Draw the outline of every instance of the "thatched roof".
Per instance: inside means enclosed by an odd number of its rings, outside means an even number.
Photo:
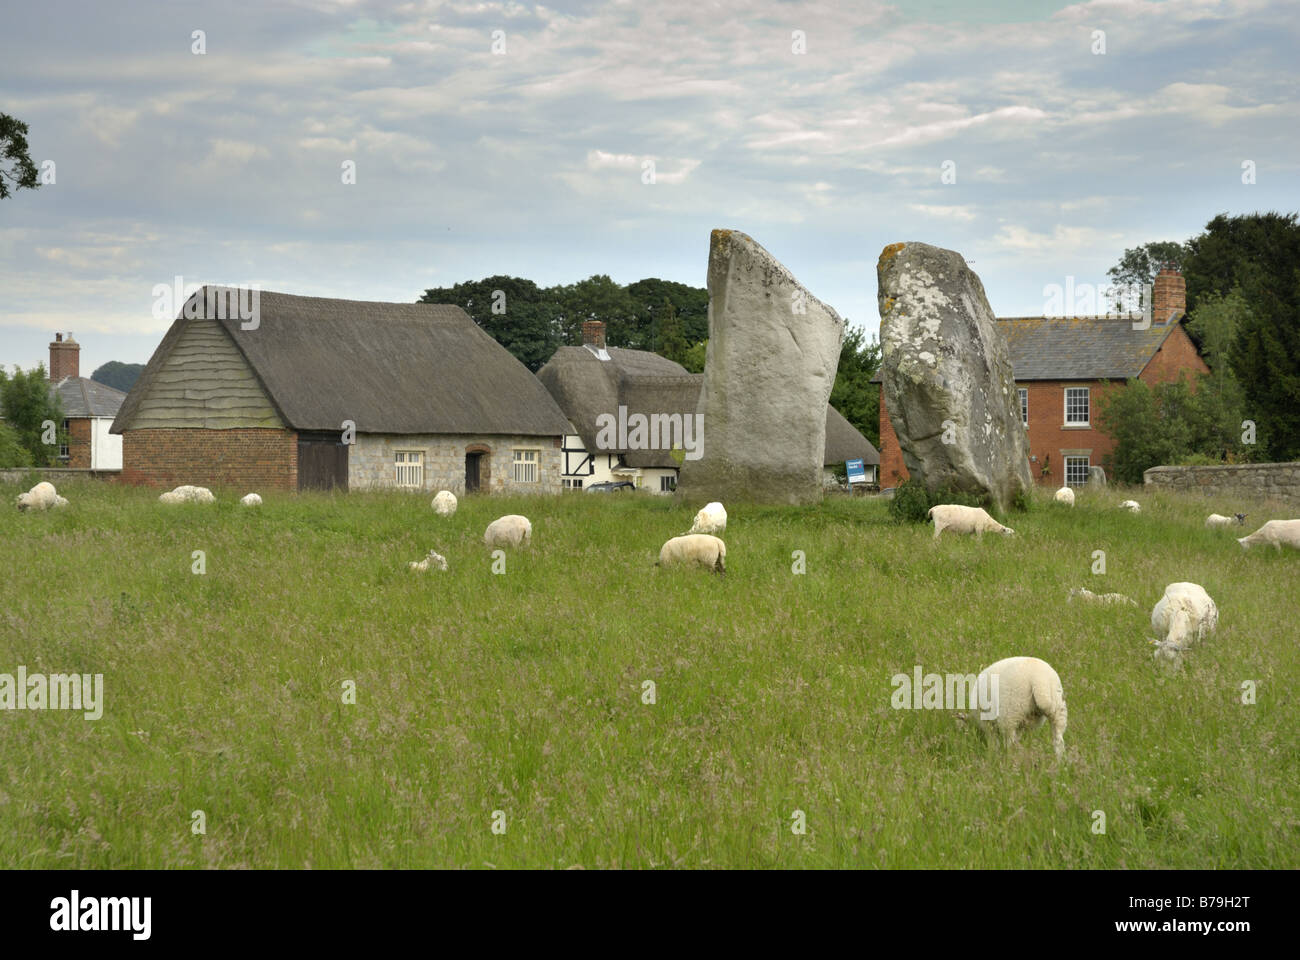
[[[559,436],[567,431],[566,419],[545,388],[526,368],[456,306],[335,300],[262,291],[259,295],[259,322],[256,329],[242,330],[239,316],[215,317],[243,355],[284,422],[295,430],[338,431],[343,420],[353,420],[361,433]],[[119,433],[128,423],[188,321],[182,310],[124,403],[112,430]],[[204,288],[196,292],[199,318],[207,319],[208,291],[228,288]]]
[[[650,352],[608,347],[609,361],[602,361],[587,347],[561,347],[537,375],[563,410],[588,451],[596,451],[597,419],[601,414],[616,415],[619,405],[627,407],[628,413],[695,415],[704,375],[688,373],[683,366]],[[864,436],[828,404],[826,427],[825,465],[861,457],[868,464],[879,464],[879,454]],[[636,450],[612,449],[604,452],[622,454],[629,467],[677,468],[669,450]]]

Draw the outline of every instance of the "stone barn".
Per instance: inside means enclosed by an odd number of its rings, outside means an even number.
[[[240,318],[230,288],[205,287],[189,298],[120,409],[111,431],[122,436],[124,481],[167,486],[186,483],[251,490],[360,489],[510,493],[559,492],[562,438],[568,429],[565,417],[537,378],[456,306],[352,301],[258,292],[253,319]]]

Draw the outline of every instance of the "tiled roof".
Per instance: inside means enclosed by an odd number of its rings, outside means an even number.
[[[1154,356],[1177,324],[1150,324],[1146,329],[1134,329],[1134,318],[1096,317],[1016,317],[997,319],[998,328],[1006,339],[1015,380],[1122,380],[1137,377]],[[878,370],[871,382],[881,383],[881,375]]]
[[[88,378],[74,377],[66,377],[50,388],[59,396],[65,418],[85,418],[94,417],[115,418],[127,394]]]

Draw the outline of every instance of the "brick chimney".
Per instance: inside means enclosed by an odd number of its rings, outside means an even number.
[[[69,333],[65,341],[63,333],[56,333],[54,342],[49,343],[50,358],[49,375],[51,382],[57,383],[67,377],[79,378],[79,353],[80,347]]]
[[[601,321],[589,320],[582,323],[583,345],[589,345],[598,350],[606,349],[605,334],[605,324]]]
[[[1152,324],[1164,324],[1170,321],[1172,315],[1175,322],[1186,312],[1186,285],[1185,280],[1176,268],[1163,267],[1153,281],[1152,304]]]

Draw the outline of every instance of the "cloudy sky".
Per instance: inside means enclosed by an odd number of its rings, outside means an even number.
[[[496,274],[523,275],[547,286],[606,272],[621,283],[652,276],[703,286],[710,229],[745,230],[855,325],[877,330],[875,260],[885,244],[916,239],[960,250],[981,276],[998,315],[1043,313],[1045,284],[1101,283],[1126,246],[1194,235],[1215,213],[1300,209],[1297,3],[1266,0],[950,0],[558,2],[552,4],[355,0],[256,0],[121,2],[46,0],[6,6],[0,17],[0,110],[28,123],[33,160],[54,162],[55,183],[0,200],[0,364],[36,365],[56,329],[81,341],[83,376],[104,361],[145,362],[170,322],[153,316],[155,284],[221,282],[319,296],[411,302],[427,287]],[[1254,163],[1256,183],[1243,184],[1243,161]],[[344,162],[355,163],[356,183],[343,183]]]

